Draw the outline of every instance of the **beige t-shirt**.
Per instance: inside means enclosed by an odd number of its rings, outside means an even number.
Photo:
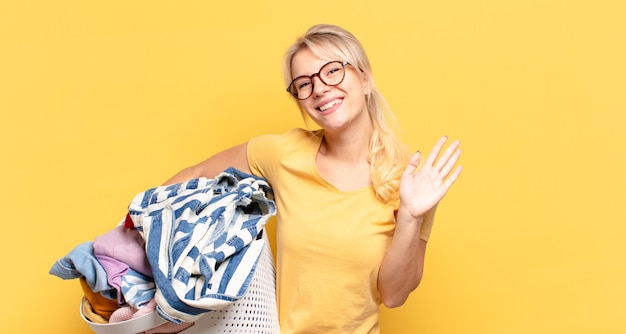
[[[277,287],[281,333],[379,333],[378,317],[380,298],[377,288],[377,275],[387,247],[392,237],[395,224],[394,207],[384,204],[377,199],[371,186],[348,192],[340,191],[321,177],[316,168],[315,159],[321,140],[321,133],[312,134],[302,129],[295,129],[280,135],[265,135],[249,140],[247,151],[250,168],[253,174],[266,178],[273,188],[277,206]]]

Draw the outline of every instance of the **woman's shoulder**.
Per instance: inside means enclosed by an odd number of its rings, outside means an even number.
[[[262,175],[267,178],[279,168],[277,166],[287,161],[298,161],[297,165],[301,167],[303,159],[308,159],[312,156],[314,157],[321,141],[321,133],[318,131],[310,131],[299,128],[295,128],[280,134],[268,134],[255,137],[250,140],[247,145],[247,152],[248,162],[252,171],[256,171],[256,175]]]

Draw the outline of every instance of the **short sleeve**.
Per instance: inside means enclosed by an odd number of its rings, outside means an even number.
[[[313,157],[318,148],[321,141],[321,132],[311,132],[307,130],[299,128],[295,128],[282,134],[271,134],[263,135],[249,139],[247,147],[247,152],[248,164],[252,174],[265,178],[272,184],[276,179],[281,170],[285,168],[284,164],[292,158],[301,159],[301,158],[308,159],[310,156],[303,152],[309,152]],[[303,160],[295,160],[295,165],[302,166]]]
[[[280,154],[280,147],[281,135],[273,134],[266,134],[268,135],[263,135],[250,139],[247,145],[247,154],[248,164],[252,174],[265,178],[269,180],[276,169],[275,167],[279,160]]]

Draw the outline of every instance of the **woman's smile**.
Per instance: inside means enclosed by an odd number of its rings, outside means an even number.
[[[335,106],[338,108],[341,104],[343,100],[344,99],[337,98],[325,103],[317,108],[317,109],[323,113],[326,111],[329,111],[331,108],[335,109],[337,109],[332,107],[336,107]]]

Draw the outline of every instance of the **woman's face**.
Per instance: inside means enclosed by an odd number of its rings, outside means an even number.
[[[345,76],[342,82],[335,86],[329,86],[323,83],[317,75],[312,78],[313,88],[311,96],[304,100],[298,100],[305,111],[313,121],[326,131],[339,131],[355,124],[370,124],[365,95],[369,93],[367,82],[363,73],[352,65],[345,65]],[[292,57],[291,69],[292,77],[309,76],[320,71],[325,64],[332,61],[343,61],[343,59],[327,59],[319,57],[308,49],[302,49]]]

